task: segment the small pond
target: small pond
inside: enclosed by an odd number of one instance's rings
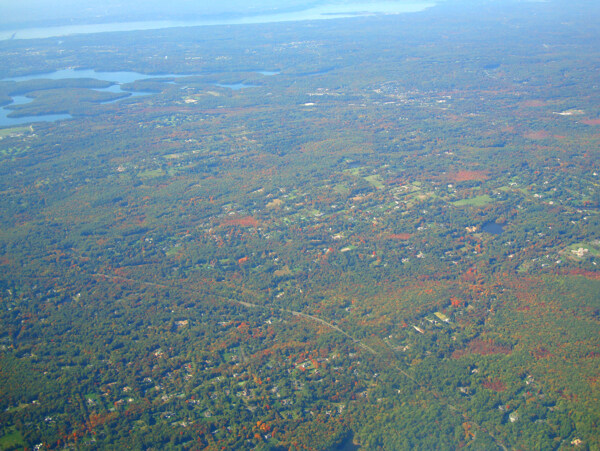
[[[496,222],[491,221],[482,225],[482,231],[488,233],[496,235],[503,234],[505,225],[496,223]]]

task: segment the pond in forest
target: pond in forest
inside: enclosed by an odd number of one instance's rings
[[[505,225],[492,221],[491,221],[482,225],[482,231],[488,233],[496,235],[503,234]]]

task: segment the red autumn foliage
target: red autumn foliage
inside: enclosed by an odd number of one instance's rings
[[[513,351],[509,346],[501,345],[494,343],[494,341],[490,339],[484,339],[478,338],[471,341],[466,348],[454,351],[452,355],[453,358],[457,359],[466,355],[473,354],[483,355],[504,354],[509,354]]]
[[[550,357],[554,355],[549,351],[549,350],[544,347],[539,347],[532,351],[533,356],[537,359],[549,358]]]
[[[407,233],[400,233],[396,234],[389,234],[388,233],[387,238],[395,240],[408,240],[414,235]]]
[[[551,135],[547,132],[542,130],[540,131],[531,131],[524,134],[526,138],[535,140],[539,139],[543,139],[548,137]]]
[[[567,274],[572,275],[576,275],[585,277],[585,278],[597,280],[600,279],[600,272],[590,271],[582,269],[575,269],[568,271]]]
[[[476,180],[486,180],[489,178],[487,172],[488,171],[470,170],[459,170],[459,171],[449,174],[449,178],[456,182]]]
[[[489,378],[483,382],[482,385],[486,388],[497,392],[501,392],[506,390],[507,388],[505,384],[501,381],[497,379],[493,379]]]
[[[259,224],[258,220],[251,216],[247,216],[245,217],[228,219],[223,222],[223,225],[228,226],[252,227],[258,227]]]
[[[465,301],[461,299],[455,297],[451,297],[451,305],[454,307],[459,307],[463,305],[464,305]]]
[[[528,107],[539,107],[547,105],[545,101],[537,100],[529,100],[521,103],[523,104],[521,105]]]

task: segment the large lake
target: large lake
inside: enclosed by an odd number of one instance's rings
[[[104,89],[97,89],[98,91],[121,92],[126,92],[132,96],[147,94],[145,93],[123,91],[120,86],[122,83],[129,83],[137,80],[149,78],[159,78],[135,72],[98,72],[91,70],[82,70],[66,69],[50,73],[30,75],[3,79],[1,81],[12,81],[19,82],[38,79],[49,79],[53,80],[75,78],[91,78],[99,80],[114,82],[116,84]],[[14,96],[11,104],[7,105],[0,109],[0,126],[11,126],[35,122],[46,122],[73,118],[68,114],[58,114],[34,116],[29,116],[14,118],[8,116],[12,111],[9,107],[12,105],[24,104],[34,100],[25,96]],[[164,74],[159,77],[176,77],[181,75]]]
[[[35,74],[2,79],[1,81],[14,81],[18,82],[39,79],[49,79],[54,80],[74,78],[91,78],[99,80],[115,82],[121,84],[126,83],[130,83],[137,80],[151,78],[161,78],[180,77],[184,75],[176,74],[146,75],[141,73],[124,71],[116,72],[99,72],[92,70],[63,69],[50,73]]]
[[[218,25],[252,24],[342,18],[380,14],[397,14],[421,11],[435,5],[435,1],[425,0],[413,0],[411,1],[380,1],[360,3],[322,5],[301,11],[276,14],[258,15],[217,20],[171,21],[151,21],[62,26],[41,28],[32,28],[0,31],[0,40],[17,39],[27,39],[57,37],[78,34],[108,32],[146,30],[178,27]]]
[[[149,79],[174,78],[187,76],[184,74],[171,74],[149,75],[136,72],[123,71],[115,72],[97,72],[93,70],[85,70],[65,69],[50,73],[38,74],[2,79],[1,81],[10,81],[19,82],[38,79],[49,79],[53,80],[64,79],[89,78],[106,81],[114,82],[115,84],[109,87],[95,90],[119,93],[127,93],[130,97],[150,94],[152,93],[123,91],[120,84],[135,82],[136,80]],[[12,126],[35,122],[42,122],[53,121],[72,118],[70,114],[57,114],[51,115],[29,116],[14,118],[8,117],[12,110],[8,108],[12,105],[24,104],[34,100],[25,96],[13,96],[13,103],[0,108],[0,127]],[[246,88],[255,87],[255,85],[240,83],[230,84],[212,83],[216,86],[237,90]],[[272,71],[256,71],[266,76],[271,76],[276,75],[280,72]],[[115,102],[123,99],[117,99],[109,102]]]

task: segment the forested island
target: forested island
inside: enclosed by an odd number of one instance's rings
[[[600,445],[600,45],[598,5],[555,2],[469,2],[466,8],[447,2],[417,13],[298,22],[154,30],[0,42],[0,102],[6,112],[0,138],[0,449],[258,449],[262,450],[433,449],[598,449]]]

